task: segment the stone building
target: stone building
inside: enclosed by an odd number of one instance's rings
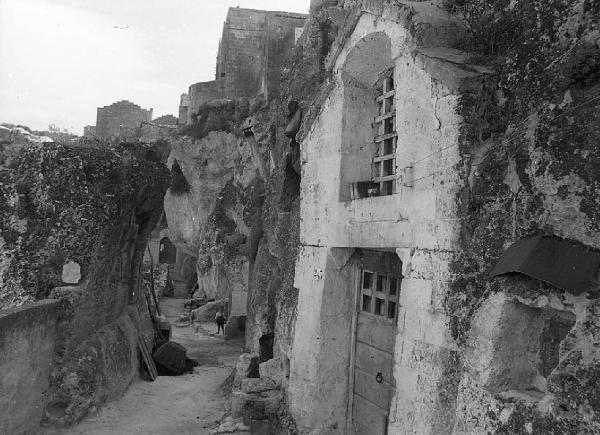
[[[91,126],[87,125],[89,126],[84,126],[84,132],[83,136],[86,138],[95,138],[96,134],[96,128],[95,126]]]
[[[464,65],[465,55],[450,48],[465,31],[459,21],[427,3],[417,3],[411,20],[403,21],[401,8],[363,10],[356,14],[352,32],[334,48],[328,61],[333,77],[326,85],[327,97],[307,121],[301,141],[302,159],[300,250],[296,268],[295,286],[300,290],[289,386],[290,406],[300,428],[321,432],[334,426],[352,428],[361,434],[411,433],[426,420],[436,434],[449,423],[439,404],[430,402],[432,392],[445,374],[438,361],[440,355],[450,354],[457,349],[445,325],[445,316],[436,307],[447,286],[449,264],[458,247],[460,221],[455,203],[461,184],[459,174],[466,157],[460,146],[466,126],[459,103],[464,94],[479,93],[488,76],[485,70]],[[423,356],[415,361],[415,352]]]
[[[178,123],[181,125],[185,125],[187,122],[187,120],[189,104],[190,98],[189,100],[189,95],[184,93],[180,97],[179,110]]]
[[[233,99],[243,97],[251,97],[262,94],[267,98],[277,95],[279,88],[279,77],[283,63],[297,39],[300,29],[304,27],[308,15],[287,12],[267,11],[238,8],[229,8],[218,50],[215,80],[191,85],[188,92],[189,100],[182,98],[180,105],[180,118],[187,111],[187,123],[192,123],[192,117],[201,105],[209,101],[222,98]],[[184,103],[188,103],[187,110]]]
[[[178,122],[178,118],[172,115],[168,114],[159,117],[152,120],[152,124],[163,126],[176,126]]]
[[[146,110],[135,104],[126,100],[123,100],[107,106],[97,108],[96,138],[102,140],[109,140],[112,138],[127,138],[136,137],[143,122],[151,123],[153,109]]]

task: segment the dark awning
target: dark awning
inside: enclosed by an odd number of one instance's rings
[[[600,253],[592,250],[578,243],[556,237],[546,236],[538,236],[531,238],[523,239],[516,242],[505,251],[489,276],[494,276],[517,272],[548,283],[556,287],[576,295],[598,286],[598,271],[600,267]]]

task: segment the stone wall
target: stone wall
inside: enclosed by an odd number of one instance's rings
[[[152,109],[146,110],[135,104],[125,100],[123,100],[107,106],[97,108],[96,134],[96,138],[103,140],[108,140],[114,137],[121,137],[122,131],[122,127],[135,130],[140,128],[142,122],[151,122],[152,118]]]
[[[263,57],[267,55],[262,46],[266,31],[265,24],[267,13],[263,11],[237,8],[230,8],[223,29],[223,33],[220,44],[219,52],[223,59],[218,59],[216,64],[223,64],[224,68],[220,72],[220,77],[226,81],[225,98],[252,97],[260,92],[261,86],[261,80],[260,76]]]
[[[266,24],[267,28],[267,37],[265,42],[267,54],[263,59],[261,78],[261,88],[266,98],[275,98],[279,95],[281,70],[286,62],[290,53],[296,42],[296,29],[304,27],[307,17],[306,15],[288,13],[284,12],[270,12],[267,16]]]
[[[279,83],[282,66],[295,43],[296,29],[304,26],[307,15],[238,8],[229,8],[219,45],[215,80],[191,85],[189,89],[189,102],[187,112],[187,124],[192,123],[193,117],[202,105],[217,99],[227,99],[250,98],[261,94],[266,98],[276,97],[279,91]],[[185,107],[180,103],[181,111]]]
[[[179,111],[178,122],[179,125],[184,125],[188,123],[188,114],[190,101],[189,96],[189,94],[182,94],[180,97]]]
[[[175,126],[176,126],[178,122],[178,118],[172,115],[168,114],[169,115],[164,115],[159,117],[152,120],[152,124],[168,126],[166,125]]]
[[[226,88],[226,81],[222,79],[218,79],[207,82],[200,82],[190,86],[188,92],[189,100],[187,108],[187,119],[186,124],[192,124],[196,115],[197,115],[200,108],[205,104],[214,100],[225,98],[229,98]]]
[[[57,332],[57,324],[60,313],[60,303],[55,299],[35,302],[28,306],[4,310],[0,310],[0,369],[2,373],[2,392],[0,396],[0,430],[6,434],[33,434],[39,432],[39,424],[44,414],[45,404],[44,395],[49,386]]]
[[[84,137],[89,138],[95,138],[96,134],[96,127],[94,126],[85,126],[84,129]]]

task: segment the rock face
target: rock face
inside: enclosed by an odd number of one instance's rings
[[[319,10],[304,32],[290,60],[285,63],[280,97],[266,106],[259,101],[215,102],[200,109],[195,123],[184,131],[187,136],[174,143],[169,162],[177,161],[190,185],[190,192],[179,195],[167,194],[165,208],[173,241],[182,249],[198,258],[198,280],[200,289],[208,296],[218,298],[231,295],[231,320],[247,316],[245,327],[248,347],[257,355],[254,370],[258,377],[258,364],[275,356],[282,358],[265,370],[279,386],[289,377],[289,359],[292,348],[298,291],[294,287],[294,270],[298,245],[300,164],[298,144],[284,134],[293,114],[288,108],[289,99],[295,99],[305,109],[318,91],[324,73],[323,60],[335,33],[326,10]],[[249,126],[243,120],[251,113],[251,136],[240,138],[241,130]],[[276,408],[273,402],[282,400],[280,392],[268,400]],[[241,310],[238,302],[244,300],[247,292],[247,309]]]
[[[488,275],[504,251],[515,241],[537,235],[559,236],[597,252],[600,248],[600,223],[598,211],[600,178],[600,152],[597,145],[600,135],[598,112],[600,36],[596,23],[600,9],[585,2],[515,3],[514,8],[503,9],[493,2],[469,1],[464,4],[469,12],[467,21],[474,33],[469,45],[497,72],[497,86],[474,137],[471,167],[457,202],[466,217],[462,229],[464,252],[453,264],[452,271],[456,276],[452,289],[445,297],[444,307],[450,318],[450,329],[465,353],[462,359],[466,372],[445,388],[457,394],[456,432],[533,433],[592,433],[600,430],[598,363],[600,359],[597,336],[598,293],[592,290],[582,297],[518,274],[513,274],[490,279]],[[477,113],[477,102],[465,102],[472,106],[471,114]],[[512,382],[522,376],[526,377],[517,388]],[[528,352],[522,351],[529,342]]]
[[[582,297],[519,274],[491,278],[489,274],[504,251],[515,242],[538,234],[565,238],[591,251],[600,249],[598,218],[598,151],[599,35],[596,23],[600,9],[586,2],[517,2],[498,4],[489,1],[445,2],[446,9],[434,2],[343,1],[347,19],[329,53],[328,63],[335,78],[324,77],[321,95],[313,101],[301,131],[302,190],[301,250],[294,281],[300,291],[292,350],[292,363],[288,400],[301,432],[345,433],[347,392],[354,379],[339,369],[349,367],[350,313],[357,309],[343,298],[355,288],[343,271],[356,247],[395,250],[402,262],[401,304],[393,360],[393,375],[397,388],[389,409],[388,433],[596,433],[600,428],[597,367],[600,355],[597,339],[598,294],[594,288]],[[412,185],[409,171],[404,174],[397,199],[365,198],[362,203],[346,201],[335,189],[358,172],[347,145],[367,128],[347,136],[344,131],[369,115],[368,105],[352,106],[362,93],[355,88],[377,62],[377,49],[355,55],[381,38],[389,24],[396,65],[397,165],[415,171]],[[276,322],[276,349],[291,336]],[[428,140],[440,145],[453,136],[454,145],[428,147]],[[463,21],[471,31],[460,37]],[[459,49],[478,53],[468,59]],[[314,10],[311,20],[326,12]]]
[[[174,142],[168,163],[172,167],[176,161],[190,186],[188,192],[177,193],[170,189],[165,198],[165,210],[169,228],[170,239],[181,250],[197,259],[198,288],[208,297],[215,298],[229,297],[232,291],[246,291],[244,276],[247,274],[246,258],[238,253],[238,247],[251,237],[252,225],[245,213],[244,205],[240,204],[238,196],[242,194],[256,195],[261,184],[252,163],[250,151],[240,146],[240,139],[231,133],[223,131],[215,131],[200,139],[184,137]]]
[[[191,187],[189,192],[169,196],[167,208],[175,240],[198,259],[198,282],[207,295],[228,296],[233,289],[248,288],[246,335],[250,352],[240,363],[239,388],[250,367],[260,365],[259,376],[273,381],[285,399],[302,432],[347,433],[352,338],[355,277],[349,270],[356,248],[383,250],[400,258],[402,280],[391,372],[397,387],[387,412],[390,433],[598,433],[598,291],[575,295],[519,274],[490,278],[489,274],[504,251],[515,241],[537,235],[564,237],[591,250],[600,250],[598,123],[598,7],[588,2],[448,2],[312,1],[310,19],[283,73],[280,99],[248,111],[253,117],[250,128],[227,103],[202,108],[189,136],[176,143],[170,161],[177,160]],[[396,62],[398,151],[396,158],[402,170],[399,195],[349,202],[349,190],[336,190],[368,172],[353,155],[372,142],[370,125],[374,115],[363,102],[376,78],[392,61]],[[234,411],[241,416],[265,416],[267,398],[239,390],[234,397]],[[304,120],[297,137],[286,137],[285,130],[290,119],[289,100],[297,100]],[[238,129],[248,129],[247,139],[236,138]],[[355,149],[341,148],[356,141]],[[303,250],[299,252],[301,226]]]
[[[69,424],[79,419],[93,406],[122,393],[139,372],[138,342],[140,336],[151,345],[153,333],[144,291],[140,290],[140,267],[148,236],[156,224],[162,211],[163,197],[169,182],[169,173],[151,149],[138,145],[122,145],[114,149],[68,147],[56,144],[47,144],[43,146],[25,146],[11,156],[10,166],[0,166],[0,214],[2,261],[0,268],[0,308],[22,306],[41,298],[59,299],[62,307],[54,344],[55,352],[49,387],[45,394],[46,417],[50,422]]]

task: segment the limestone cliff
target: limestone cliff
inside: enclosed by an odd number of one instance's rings
[[[292,344],[297,292],[293,286],[294,268],[298,243],[299,215],[299,174],[298,145],[284,134],[292,115],[288,107],[290,101],[300,102],[301,109],[308,107],[325,75],[323,62],[329,46],[335,36],[336,28],[327,9],[323,6],[315,10],[300,39],[284,66],[279,97],[266,105],[258,98],[250,102],[219,100],[202,107],[194,117],[195,123],[183,131],[184,137],[174,141],[169,163],[170,168],[177,162],[190,186],[189,192],[174,193],[172,188],[165,197],[165,208],[172,240],[184,251],[197,258],[198,283],[201,291],[218,298],[229,296],[233,292],[248,292],[246,332],[248,348],[259,353],[259,338],[275,333],[275,354],[289,355]],[[241,135],[246,115],[251,117],[252,138],[244,139]]]
[[[46,418],[54,423],[69,424],[81,418],[91,407],[123,392],[139,372],[138,337],[142,336],[148,343],[152,343],[153,333],[144,292],[140,288],[140,270],[148,235],[152,231],[162,212],[163,196],[169,182],[169,174],[153,150],[142,145],[121,145],[115,148],[86,148],[56,144],[28,145],[12,142],[3,146],[0,170],[0,215],[2,263],[0,270],[0,308],[6,308],[24,305],[38,299],[59,299],[62,303],[51,376],[50,387],[45,396]]]
[[[533,433],[592,433],[600,430],[600,423],[597,330],[598,292],[579,297],[539,281],[535,281],[518,274],[491,280],[488,275],[505,249],[519,239],[542,234],[568,239],[594,250],[600,249],[599,201],[600,171],[598,102],[600,97],[600,40],[598,3],[583,1],[488,2],[467,0],[463,2],[448,1],[447,7],[466,22],[472,33],[462,46],[475,53],[477,61],[496,70],[496,86],[487,97],[462,102],[472,128],[465,132],[465,144],[470,142],[472,159],[465,174],[464,187],[457,201],[464,217],[463,234],[464,254],[454,262],[455,282],[444,302],[455,338],[465,346],[459,356],[466,373],[458,384],[447,383],[444,393],[457,394],[456,432]],[[563,333],[555,326],[556,358],[546,372],[541,397],[501,395],[490,384],[484,373],[505,368],[500,360],[489,361],[480,347],[480,333],[500,347],[497,351],[510,353],[514,344],[526,338],[519,333],[519,323],[509,316],[536,318],[542,314],[557,313],[568,319]],[[494,325],[490,310],[503,310],[505,316]],[[488,336],[496,327],[507,328],[493,337]],[[535,336],[533,327],[528,335]]]

